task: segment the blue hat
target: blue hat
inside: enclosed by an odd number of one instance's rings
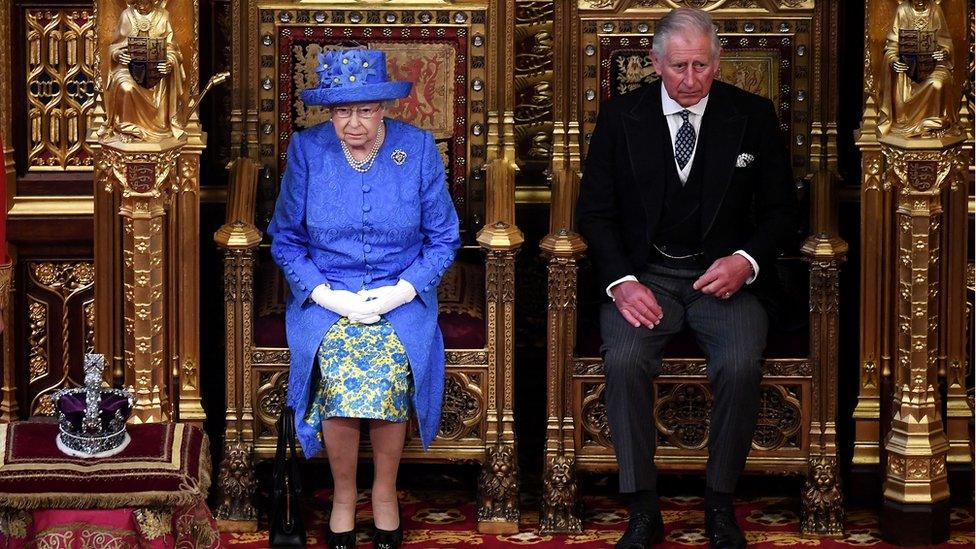
[[[329,106],[348,103],[391,100],[406,97],[412,88],[412,82],[388,80],[386,69],[386,56],[383,51],[368,49],[349,49],[345,50],[332,50],[318,54],[319,67],[316,71],[319,77],[318,87],[305,89],[301,94],[303,102],[308,106],[315,105]]]

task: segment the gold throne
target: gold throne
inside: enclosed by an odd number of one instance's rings
[[[556,72],[566,76],[556,82],[557,111],[552,168],[554,176],[551,228],[541,247],[549,259],[548,415],[540,525],[543,532],[580,531],[577,471],[608,471],[617,467],[602,396],[604,388],[597,309],[601,293],[585,260],[586,245],[573,230],[572,216],[582,164],[601,100],[624,93],[656,78],[648,56],[656,22],[673,7],[690,6],[711,11],[724,49],[719,79],[772,99],[777,111],[808,220],[791,253],[778,259],[775,269],[783,290],[778,294],[763,366],[760,415],[746,469],[754,472],[807,475],[801,529],[806,534],[836,536],[842,535],[842,508],[835,443],[838,273],[848,246],[836,236],[836,227],[829,212],[836,159],[836,94],[825,93],[837,69],[827,59],[836,58],[836,44],[825,41],[837,12],[814,0],[777,1],[580,0],[559,5],[556,16]],[[712,394],[705,376],[705,360],[691,337],[677,336],[666,351],[662,374],[656,380],[653,420],[658,434],[656,461],[661,471],[704,471]]]
[[[367,47],[385,50],[391,79],[414,81],[412,95],[397,102],[391,116],[432,131],[445,164],[449,189],[460,218],[463,247],[439,287],[440,323],[447,349],[444,405],[439,435],[425,453],[416,434],[409,434],[403,456],[405,460],[482,463],[478,504],[479,530],[487,532],[515,532],[519,521],[517,465],[512,417],[512,350],[515,240],[497,237],[517,233],[506,213],[514,210],[514,189],[485,191],[487,181],[512,186],[513,177],[497,179],[492,138],[498,123],[488,92],[498,79],[487,71],[496,46],[488,43],[490,3],[408,2],[394,7],[343,3],[335,6],[283,2],[273,3],[247,2],[249,13],[235,35],[235,87],[232,119],[234,140],[250,153],[233,164],[226,223],[214,237],[225,254],[226,376],[227,404],[223,462],[220,468],[221,505],[216,514],[229,527],[252,528],[256,517],[252,502],[254,461],[274,456],[277,420],[286,397],[289,358],[284,329],[285,282],[272,262],[264,232],[272,213],[291,133],[327,120],[328,112],[320,107],[306,107],[298,97],[303,89],[316,84],[316,54],[324,48]]]

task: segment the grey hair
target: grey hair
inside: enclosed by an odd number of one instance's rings
[[[656,26],[653,38],[652,51],[659,57],[666,57],[666,42],[674,33],[689,32],[699,33],[709,36],[711,40],[714,60],[719,57],[721,47],[714,23],[711,17],[708,13],[701,10],[690,8],[676,8],[660,20]]]

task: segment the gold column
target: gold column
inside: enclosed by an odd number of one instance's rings
[[[949,494],[946,472],[946,463],[949,447],[942,418],[939,390],[940,322],[940,303],[944,286],[941,274],[943,260],[942,235],[944,191],[960,186],[962,182],[959,172],[965,164],[961,145],[963,137],[915,142],[891,136],[882,139],[882,152],[891,164],[886,179],[891,182],[898,197],[894,222],[897,259],[895,278],[897,324],[893,361],[893,417],[885,449],[887,454],[885,487],[887,530],[899,528],[891,521],[897,520],[905,509],[898,504],[937,504],[948,500]],[[933,512],[932,542],[948,537],[948,525]]]
[[[184,142],[173,139],[157,143],[102,143],[99,159],[99,181],[105,185],[104,191],[108,193],[118,190],[121,196],[119,212],[122,228],[123,342],[124,376],[136,398],[131,420],[137,422],[151,422],[168,421],[172,415],[169,406],[166,337],[167,316],[166,299],[166,213],[179,156]]]
[[[541,534],[581,532],[581,520],[579,513],[572,403],[570,399],[577,321],[577,285],[578,263],[586,248],[584,241],[573,229],[573,212],[578,193],[581,164],[576,94],[569,93],[579,76],[578,49],[580,29],[576,22],[576,6],[558,1],[555,6],[554,39],[554,118],[550,218],[550,231],[539,245],[549,262],[547,341],[547,421],[543,468],[543,494],[539,518]]]
[[[225,423],[223,456],[219,469],[218,483],[220,504],[215,513],[221,531],[240,532],[253,532],[257,530],[257,514],[253,501],[256,485],[253,464],[253,421],[251,375],[249,366],[252,340],[253,278],[255,251],[261,240],[261,234],[253,223],[259,165],[248,157],[240,157],[232,166],[225,223],[213,237],[224,253],[224,283],[225,323],[232,328],[225,332],[225,380]]]
[[[486,176],[486,223],[476,237],[486,254],[486,285],[488,328],[487,340],[489,377],[486,413],[487,422],[485,459],[478,482],[477,507],[478,532],[498,534],[517,533],[521,514],[518,503],[519,475],[514,423],[514,327],[515,257],[525,237],[515,224],[515,200],[516,146],[513,111],[514,101],[513,81],[509,76],[514,74],[513,59],[508,50],[514,39],[514,0],[501,0],[490,5],[487,35],[490,41],[489,81],[495,84],[487,89],[488,122]]]

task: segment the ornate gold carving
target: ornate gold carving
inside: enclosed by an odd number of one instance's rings
[[[28,354],[28,361],[29,383],[32,383],[45,376],[49,373],[48,345],[48,310],[46,304],[28,295],[28,318],[29,330],[28,343],[29,347]]]
[[[576,461],[571,455],[557,454],[547,458],[544,476],[544,497],[541,503],[540,518],[540,530],[546,532],[581,532],[581,522],[577,512],[578,501],[577,496]]]
[[[901,503],[934,503],[948,498],[945,464],[949,444],[944,429],[938,389],[938,357],[942,351],[938,315],[941,297],[942,191],[955,183],[958,177],[956,157],[962,155],[962,147],[956,144],[950,148],[906,150],[883,142],[882,149],[891,167],[886,176],[892,179],[898,202],[895,220],[896,263],[894,273],[898,296],[895,305],[897,327],[892,336],[895,343],[893,377],[893,417],[886,447],[890,455],[885,485],[885,497]]]
[[[477,518],[478,522],[489,522],[498,521],[518,523],[520,515],[518,503],[519,481],[519,472],[514,443],[498,443],[486,447],[486,459],[478,479]]]
[[[57,262],[43,262],[35,263],[28,263],[30,277],[40,286],[57,293],[66,300],[71,296],[85,289],[94,283],[94,265],[90,262],[75,262],[71,263]]]
[[[446,361],[447,365],[486,365],[488,361],[487,351],[451,350],[446,351]]]
[[[92,165],[92,152],[86,141],[89,115],[95,103],[94,64],[94,17],[90,10],[75,8],[28,9],[24,10],[27,41],[27,78],[28,160],[29,170],[89,170]]]
[[[95,339],[95,305],[94,300],[89,300],[84,303],[83,308],[84,317],[85,319],[83,328],[85,344],[85,354],[94,353]],[[107,371],[106,375],[111,375]]]
[[[801,531],[806,534],[820,536],[839,537],[843,535],[844,510],[836,457],[815,456],[810,458],[807,476],[802,495],[801,518]]]
[[[604,383],[589,383],[584,386],[584,396],[580,412],[582,425],[584,432],[589,437],[584,437],[584,445],[590,443],[612,449],[612,437],[603,399]]]
[[[439,439],[456,440],[472,435],[472,431],[480,425],[484,413],[483,398],[478,375],[472,376],[462,372],[453,372],[449,371],[446,375],[440,428],[438,434]]]
[[[762,384],[760,398],[760,410],[756,428],[753,438],[753,447],[760,450],[772,451],[790,445],[795,447],[799,446],[797,438],[802,425],[802,415],[800,399],[783,385]]]
[[[114,40],[108,47],[110,70],[107,76],[103,98],[107,121],[98,131],[101,139],[116,137],[124,141],[137,141],[159,142],[172,137],[179,138],[184,135],[185,120],[180,119],[180,107],[188,100],[184,95],[184,81],[187,77],[183,62],[183,52],[170,21],[170,14],[163,6],[161,0],[153,0],[143,5],[133,3],[121,12]]]
[[[952,73],[954,60],[953,42],[939,0],[903,0],[898,5],[886,41],[883,54],[880,118],[878,126],[881,135],[894,134],[906,137],[956,135],[961,133],[958,123],[958,106],[953,99],[957,91]]]
[[[255,412],[257,421],[268,427],[270,432],[276,434],[276,423],[286,402],[288,379],[287,372],[276,372],[267,383],[263,383],[256,388],[255,398],[257,405]]]
[[[546,1],[516,1],[514,58],[514,78],[516,103],[514,107],[514,130],[519,160],[524,164],[548,162],[552,153],[553,107],[553,78],[552,63],[554,4],[552,0]]]
[[[256,482],[252,461],[253,445],[242,440],[239,434],[235,437],[228,431],[224,447],[223,457],[220,466],[218,483],[220,504],[216,511],[215,517],[220,520],[252,521],[257,518],[253,500],[256,488]]]
[[[658,430],[672,446],[690,449],[701,449],[707,445],[709,416],[713,397],[709,388],[703,384],[676,384],[667,392],[661,391],[655,403],[654,418]]]

